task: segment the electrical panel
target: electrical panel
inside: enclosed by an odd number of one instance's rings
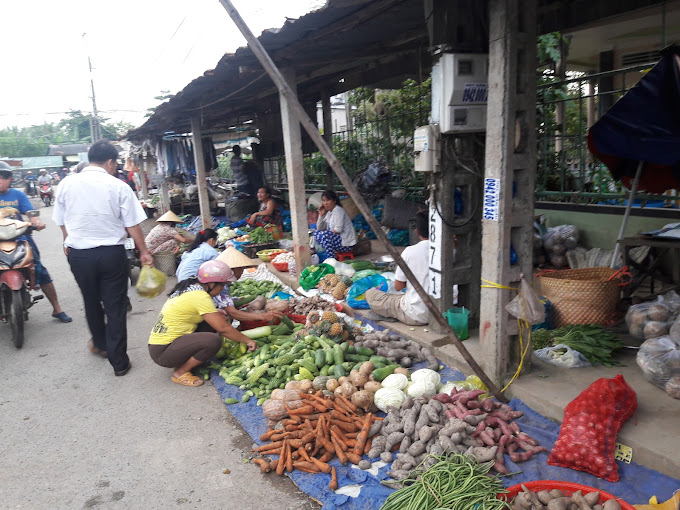
[[[488,54],[476,54],[446,53],[441,55],[438,65],[440,69],[436,74],[441,82],[433,90],[437,90],[441,95],[438,101],[440,108],[439,116],[440,130],[443,134],[474,132],[481,132],[486,130],[487,103],[488,93]]]
[[[418,127],[414,133],[414,146],[415,162],[414,167],[415,171],[424,172],[439,172],[440,149],[439,146],[439,128],[437,124],[431,124],[426,126]]]

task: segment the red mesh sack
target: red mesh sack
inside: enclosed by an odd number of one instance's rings
[[[548,464],[584,471],[611,482],[619,481],[618,467],[614,459],[615,441],[622,424],[631,417],[637,408],[636,394],[620,374],[611,379],[602,378],[597,380],[567,405],[558,438],[548,460]]]

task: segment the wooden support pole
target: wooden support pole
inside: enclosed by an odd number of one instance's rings
[[[144,157],[142,157],[140,162],[141,162],[139,174],[140,181],[142,194],[142,199],[148,199],[147,170],[146,172],[147,163],[147,159]]]
[[[308,264],[310,257],[308,226],[306,210],[306,201],[302,147],[300,123],[291,105],[291,100],[284,95],[280,94],[282,126],[287,176],[289,187],[289,201],[291,208],[291,220],[296,266],[298,275]],[[295,72],[293,68],[282,69],[282,78],[289,84],[295,85]],[[295,92],[291,89],[293,96],[292,100],[298,102]]]
[[[434,302],[420,284],[413,273],[389,240],[361,195],[357,190],[348,174],[321,135],[315,123],[309,117],[282,75],[261,44],[253,34],[232,4],[229,0],[219,0],[246,39],[251,49],[269,75],[277,86],[281,97],[286,99],[286,108],[290,108],[291,112],[298,117],[299,121],[320,150],[358,208],[388,252],[403,271],[416,292],[426,305],[431,314],[440,325],[448,323]],[[455,345],[465,360],[474,372],[486,385],[491,393],[502,402],[508,401],[496,385],[484,372],[451,328],[449,328],[447,339]]]
[[[321,99],[322,103],[322,118],[323,122],[324,138],[327,144],[332,147],[332,135],[333,135],[331,99],[329,95],[325,89],[322,89],[322,95]],[[325,170],[326,172],[326,189],[333,190],[334,188],[334,182],[332,169],[327,166]]]
[[[202,146],[201,123],[200,115],[195,115],[191,117],[192,140],[194,156],[194,160],[196,169],[196,182],[198,187],[199,207],[203,229],[211,227],[211,219],[206,177],[204,154]]]

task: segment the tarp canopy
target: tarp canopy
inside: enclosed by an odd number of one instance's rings
[[[680,47],[673,46],[665,50],[662,59],[603,116],[589,129],[588,144],[590,151],[606,165],[615,179],[621,181],[629,188],[639,162],[645,162],[638,189],[660,194],[669,189],[680,188]]]

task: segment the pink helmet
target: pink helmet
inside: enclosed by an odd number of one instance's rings
[[[199,268],[197,276],[199,282],[204,283],[212,283],[210,282],[221,283],[232,282],[236,280],[234,273],[230,267],[224,262],[216,260],[211,260],[203,263]]]

